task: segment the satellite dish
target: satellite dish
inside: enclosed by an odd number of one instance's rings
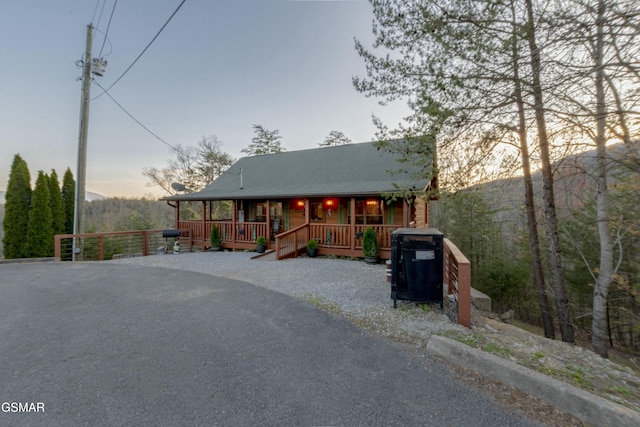
[[[171,184],[171,186],[174,190],[178,192],[182,191],[186,191],[186,187],[183,184],[179,183],[175,183],[175,182]]]

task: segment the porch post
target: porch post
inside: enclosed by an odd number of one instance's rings
[[[308,224],[310,223],[310,201],[309,199],[305,199],[305,223]]]
[[[409,226],[409,204],[407,199],[403,199],[403,227],[405,228]]]
[[[175,229],[179,229],[180,213],[180,201],[176,201],[175,214]]]
[[[237,209],[237,205],[236,200],[231,200],[232,206],[232,243],[236,244],[236,223]]]
[[[355,225],[356,219],[355,211],[356,209],[356,202],[354,197],[352,197],[350,201],[350,235],[351,247],[351,251],[355,251],[356,241],[355,232],[356,234],[356,223]]]
[[[266,200],[266,235],[265,237],[267,241],[267,246],[269,246],[271,241],[271,227],[270,206],[270,200]]]
[[[203,248],[204,250],[206,247],[207,236],[206,223],[206,201],[203,200],[201,203],[202,230]]]

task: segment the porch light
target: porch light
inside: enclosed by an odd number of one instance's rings
[[[297,200],[296,203],[296,210],[304,210],[305,208],[305,201],[303,200]]]
[[[376,206],[378,205],[378,201],[376,200],[367,200],[366,202],[367,206]]]
[[[333,209],[336,203],[334,199],[326,199],[325,201],[325,205],[327,209]]]

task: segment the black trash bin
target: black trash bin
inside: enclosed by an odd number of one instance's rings
[[[421,302],[439,303],[442,310],[443,306],[443,234],[438,230],[431,228],[401,228],[392,233],[391,272],[391,297],[394,302],[394,308],[397,308],[397,299]]]

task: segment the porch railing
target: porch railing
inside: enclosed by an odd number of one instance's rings
[[[456,295],[458,306],[458,323],[468,328],[471,328],[471,266],[469,261],[464,255],[450,240],[445,238],[444,241],[444,257],[443,261],[444,265],[444,283],[447,287],[447,295]]]
[[[320,247],[351,248],[352,240],[354,243],[354,249],[362,249],[362,243],[361,237],[366,227],[370,226],[374,229],[377,239],[379,248],[383,250],[391,248],[391,234],[401,226],[397,225],[368,225],[358,224],[353,227],[347,224],[338,225],[328,224],[309,224],[310,234],[310,238],[317,240]]]
[[[371,225],[357,224],[353,226],[349,224],[307,224],[278,235],[281,240],[280,248],[283,257],[290,257],[293,250],[299,246],[297,239],[295,245],[287,233],[295,231],[297,233],[295,238],[305,239],[304,243],[313,238],[317,240],[320,248],[329,250],[333,249],[341,250],[345,255],[350,250],[352,256],[362,249],[362,243],[361,236],[367,226],[373,227],[377,238],[381,256],[389,255],[391,246],[391,235],[400,225]],[[218,220],[208,221],[179,221],[178,228],[190,234],[194,245],[208,246],[212,224],[216,224],[219,228],[222,241],[232,247],[236,245],[250,245],[254,244],[258,236],[265,236],[268,240],[266,222],[233,222],[229,220]],[[300,232],[301,227],[306,227],[308,233],[303,236]]]
[[[308,240],[310,239],[309,228],[307,224],[306,224],[276,235],[276,259],[282,259],[296,257],[305,251]]]
[[[219,227],[220,233],[223,243],[255,243],[257,237],[262,236],[267,237],[267,224],[264,222],[235,222],[235,229],[233,221],[221,220],[208,221],[178,221],[178,228],[182,230],[188,230],[191,234],[194,244],[206,246],[210,239],[211,227],[215,224]]]

